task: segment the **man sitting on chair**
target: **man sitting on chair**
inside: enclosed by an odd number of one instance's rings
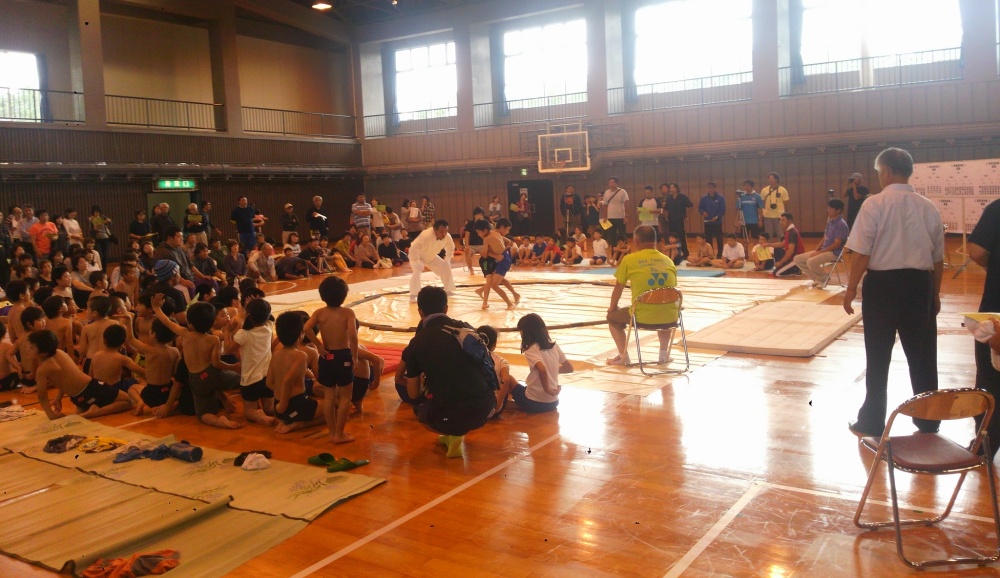
[[[793,260],[796,266],[812,279],[814,287],[821,287],[826,276],[823,270],[824,265],[830,263],[836,263],[842,252],[849,233],[849,226],[843,217],[844,203],[841,199],[829,199],[827,206],[827,212],[828,218],[823,239],[816,250],[796,255]]]
[[[615,272],[616,285],[613,290],[607,316],[610,332],[616,344],[618,355],[606,361],[611,365],[630,365],[626,329],[631,321],[630,307],[618,307],[619,301],[627,284],[631,284],[631,302],[633,306],[643,293],[650,290],[677,286],[676,267],[671,259],[656,249],[656,231],[648,225],[641,225],[633,231],[633,251],[622,259]],[[678,317],[677,303],[669,305],[649,305],[639,304],[636,309],[637,321],[644,324],[663,324],[676,321]],[[667,363],[671,331],[658,331],[660,346],[658,363]]]

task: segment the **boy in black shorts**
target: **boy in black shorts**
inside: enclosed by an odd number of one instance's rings
[[[339,277],[329,277],[322,282],[319,289],[320,297],[327,306],[314,312],[304,327],[305,335],[317,345],[320,353],[317,382],[327,389],[324,393],[324,412],[331,439],[335,444],[353,442],[354,437],[344,432],[350,406],[354,376],[354,368],[358,362],[358,342],[354,310],[341,306],[346,298],[348,291],[347,283]],[[318,337],[314,332],[314,327],[319,329]]]
[[[281,434],[320,425],[325,421],[323,407],[305,392],[305,380],[308,369],[309,355],[296,347],[303,334],[304,320],[299,311],[288,311],[280,314],[275,323],[275,329],[280,345],[273,353],[266,377],[268,387],[274,391],[276,402],[276,415],[278,422],[275,432]]]
[[[82,371],[68,354],[58,348],[59,342],[54,332],[47,330],[41,330],[31,334],[28,338],[31,349],[39,361],[36,371],[39,403],[50,420],[62,418],[62,397],[69,397],[77,407],[78,412],[82,417],[91,418],[123,412],[132,408],[132,403],[127,394],[111,386],[90,377]],[[51,387],[57,391],[55,398],[51,403],[48,397],[48,391]]]

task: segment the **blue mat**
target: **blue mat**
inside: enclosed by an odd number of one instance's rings
[[[721,277],[725,275],[725,271],[717,269],[710,269],[678,269],[677,272],[678,277]],[[596,275],[613,275],[614,268],[602,267],[602,268],[572,269],[573,273],[578,273]]]

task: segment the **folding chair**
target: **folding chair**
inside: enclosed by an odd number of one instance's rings
[[[988,392],[977,389],[949,389],[920,394],[903,403],[892,412],[881,438],[865,437],[861,440],[862,445],[875,453],[875,458],[853,522],[859,527],[871,530],[894,525],[897,542],[897,552],[901,560],[912,568],[921,569],[931,566],[950,564],[987,564],[1000,560],[1000,511],[998,507],[991,448],[986,429],[994,409],[994,399]],[[902,525],[932,525],[945,519],[950,513],[968,470],[985,468],[990,490],[990,501],[998,543],[995,553],[989,557],[951,558],[914,562],[904,556]],[[936,517],[901,520],[894,475],[896,469],[914,474],[935,475],[961,473],[945,511]],[[952,420],[982,416],[975,437],[969,445],[964,446],[936,433],[919,433],[891,437],[890,432],[897,415],[933,420]],[[893,521],[861,522],[862,512],[878,471],[880,460],[887,463],[892,503]]]
[[[683,304],[683,298],[681,293],[678,289],[670,287],[660,287],[643,292],[635,302],[630,309],[631,321],[631,329],[635,335],[638,363],[630,365],[638,365],[644,375],[649,376],[686,373],[690,366],[689,354],[682,314]],[[678,328],[680,329],[682,342],[685,358],[685,366],[683,370],[665,370],[653,372],[646,371],[642,358],[639,329],[654,331],[670,331],[670,339],[667,352],[668,359],[672,349],[673,339]],[[636,307],[640,304],[652,307],[658,306],[666,308],[676,304],[677,310],[677,317],[675,321],[659,324],[641,323],[636,320]]]
[[[832,275],[836,272],[837,278],[837,283],[843,287],[847,286],[843,282],[838,268],[842,263],[844,266],[845,272],[849,277],[849,271],[846,264],[843,260],[844,253],[847,249],[842,249],[840,255],[838,255],[835,261],[831,263],[824,264],[823,267],[830,267],[830,269],[826,276],[821,283],[820,288],[825,288],[829,282]]]

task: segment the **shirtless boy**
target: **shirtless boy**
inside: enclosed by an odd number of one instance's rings
[[[309,356],[297,347],[303,333],[304,320],[298,312],[288,311],[280,314],[275,323],[275,329],[280,345],[273,351],[267,374],[267,386],[274,391],[276,402],[276,415],[279,422],[275,431],[280,434],[319,425],[325,422],[324,408],[313,398],[306,395],[305,388],[305,381],[309,360]]]
[[[136,339],[131,329],[132,325],[130,316],[124,316],[123,320],[127,331],[129,344],[145,358],[145,372],[147,384],[134,384],[128,392],[136,406],[135,415],[142,415],[146,407],[150,408],[155,417],[164,418],[176,411],[188,415],[194,415],[193,399],[188,388],[184,387],[175,378],[181,357],[179,350],[171,345],[177,335],[158,319],[152,321],[152,332],[155,342],[151,345]]]
[[[353,309],[341,307],[348,293],[347,283],[339,277],[329,277],[320,284],[319,293],[326,306],[315,311],[304,327],[305,335],[316,344],[320,352],[317,381],[324,388],[324,412],[331,440],[336,444],[352,442],[355,438],[344,431],[350,407],[355,366],[358,362],[358,340]],[[318,337],[313,332],[314,326],[320,328]]]
[[[77,349],[79,356],[82,360],[82,368],[85,373],[89,373],[91,357],[103,347],[103,333],[109,327],[118,323],[114,320],[108,318],[112,306],[110,297],[105,295],[89,298],[87,317],[89,323],[83,327]]]
[[[19,380],[22,386],[22,393],[28,394],[35,393],[37,380],[36,371],[38,361],[28,339],[34,333],[45,330],[46,320],[43,312],[39,307],[32,306],[24,309],[20,312],[19,320],[23,328],[21,335],[8,351],[7,357],[9,365],[17,370],[20,376]],[[20,362],[15,356],[16,352],[20,354]]]
[[[480,266],[486,281],[481,293],[477,290],[483,297],[482,309],[485,310],[489,308],[488,300],[491,290],[495,289],[507,305],[507,309],[514,309],[514,304],[508,297],[501,287],[502,278],[496,274],[499,261],[504,258],[506,247],[503,237],[493,229],[487,220],[481,220],[474,223],[475,232],[483,241],[483,253],[480,259]]]
[[[58,339],[53,332],[45,330],[32,333],[28,338],[32,355],[37,357],[39,361],[36,373],[38,385],[38,398],[41,406],[50,420],[62,418],[62,397],[69,397],[76,406],[79,416],[87,418],[93,418],[129,410],[132,404],[127,394],[85,374],[67,353],[58,349]],[[48,396],[49,389],[56,389],[55,398],[51,403]]]
[[[230,420],[223,412],[226,408],[222,397],[225,391],[237,391],[240,386],[240,365],[223,363],[220,358],[221,341],[210,332],[215,319],[215,308],[210,303],[201,302],[190,305],[186,316],[191,329],[185,328],[177,324],[164,313],[161,306],[165,298],[161,293],[153,296],[152,305],[157,319],[177,335],[184,361],[189,371],[189,387],[193,396],[196,415],[203,423],[216,427],[234,429],[241,428],[244,424]]]
[[[42,304],[42,310],[44,311],[46,319],[46,329],[52,331],[56,334],[59,341],[59,349],[70,353],[74,351],[73,320],[63,316],[68,309],[65,299],[57,295],[53,295],[45,300]]]

